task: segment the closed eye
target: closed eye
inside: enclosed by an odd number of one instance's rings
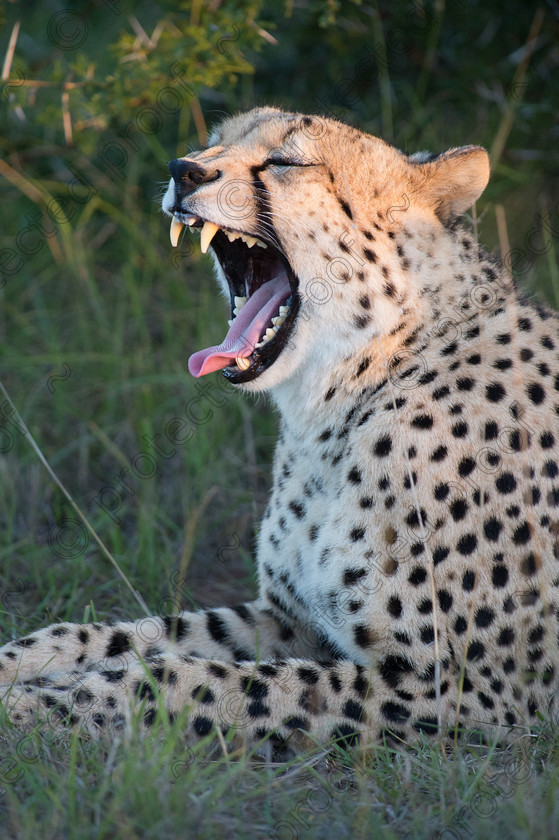
[[[265,160],[263,164],[265,168],[272,166],[285,168],[290,167],[307,167],[317,165],[313,162],[304,162],[300,160],[278,157],[273,157]]]

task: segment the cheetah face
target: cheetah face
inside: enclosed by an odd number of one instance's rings
[[[220,286],[230,304],[229,329],[220,345],[197,351],[189,358],[189,371],[197,377],[219,370],[234,384],[254,391],[272,388],[297,374],[303,365],[320,375],[361,350],[377,336],[388,335],[401,320],[405,304],[410,312],[415,304],[413,290],[399,283],[392,266],[378,257],[380,247],[395,254],[390,208],[402,203],[404,193],[407,215],[440,227],[433,195],[440,206],[442,185],[435,182],[430,194],[424,187],[437,167],[432,163],[416,162],[382,141],[329,119],[285,113],[269,107],[226,119],[210,138],[210,148],[170,162],[171,180],[163,201],[163,211],[171,217],[170,241],[175,247],[184,226],[201,231],[201,250],[212,254]]]

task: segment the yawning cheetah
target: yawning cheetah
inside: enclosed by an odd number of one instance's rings
[[[117,624],[55,625],[5,646],[0,652],[0,683],[10,685],[4,699],[14,724],[27,725],[37,717],[56,724],[70,721],[95,734],[126,728],[135,708],[146,727],[157,725],[159,712],[181,717],[193,738],[220,728],[226,739],[299,747],[337,737],[367,745],[389,733],[404,740],[447,733],[458,723],[504,739],[509,731],[555,715],[558,673],[559,542],[559,471],[555,449],[559,438],[559,328],[556,314],[519,296],[508,275],[456,220],[481,196],[489,177],[488,154],[478,146],[459,147],[441,155],[407,155],[376,138],[332,120],[262,108],[225,120],[213,134],[207,150],[170,162],[172,178],[163,202],[175,246],[184,225],[200,229],[202,250],[212,253],[220,286],[230,306],[230,327],[222,344],[193,353],[188,366],[196,378],[218,370],[243,391],[267,391],[282,418],[271,495],[258,538],[259,597],[239,606]]]

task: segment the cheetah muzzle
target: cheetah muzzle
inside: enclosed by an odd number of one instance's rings
[[[0,694],[15,725],[76,725],[97,736],[133,729],[131,716],[139,716],[143,730],[155,727],[163,714],[178,722],[193,740],[219,729],[228,744],[245,743],[269,757],[334,740],[370,745],[389,736],[403,742],[472,729],[501,740],[557,717],[559,586],[559,329],[557,313],[522,296],[498,261],[484,252],[460,218],[482,194],[489,177],[488,154],[477,145],[437,154],[406,155],[381,140],[332,120],[262,108],[224,120],[212,134],[208,148],[173,161],[163,209],[171,220],[171,245],[176,246],[185,226],[200,230],[202,252],[211,254],[231,324],[221,344],[194,352],[188,366],[196,378],[220,370],[236,388],[268,392],[281,418],[270,497],[257,539],[258,596],[242,605],[113,624],[55,624],[0,649]]]

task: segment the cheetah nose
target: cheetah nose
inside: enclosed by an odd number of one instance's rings
[[[186,159],[174,159],[169,164],[169,170],[177,188],[182,192],[187,192],[192,191],[201,184],[210,182],[219,178],[221,174],[220,170],[216,169],[211,171],[194,161]]]

